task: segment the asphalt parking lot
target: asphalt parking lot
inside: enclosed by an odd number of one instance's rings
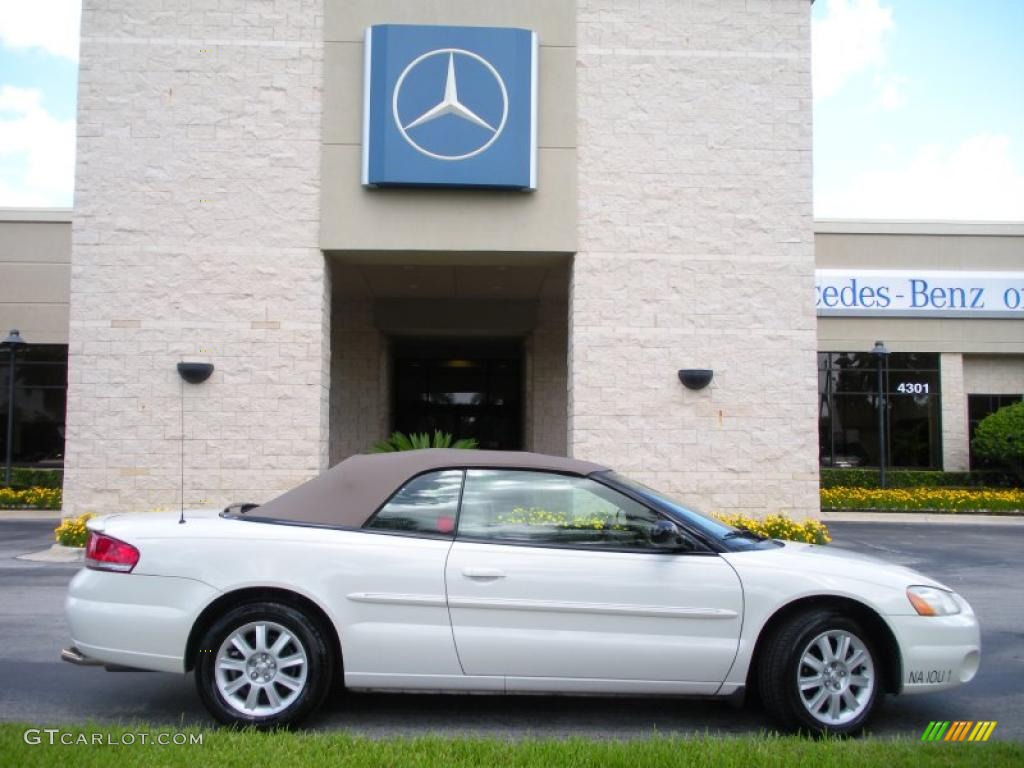
[[[978,677],[970,684],[946,693],[909,697],[887,697],[870,727],[873,735],[918,738],[930,720],[997,720],[992,739],[1024,740],[1024,541],[1024,527],[856,523],[831,523],[836,546],[852,548],[919,569],[958,590],[972,603],[983,624],[983,661]],[[16,560],[17,555],[44,549],[51,543],[52,522],[0,520],[0,711],[0,721],[22,721],[43,724],[145,720],[157,724],[211,724],[194,691],[192,676],[151,673],[109,673],[100,669],[76,667],[58,660],[59,651],[69,640],[62,612],[63,593],[76,567]],[[338,698],[307,725],[317,729],[343,729],[370,736],[436,733],[493,736],[525,736],[625,738],[652,734],[733,733],[756,732],[769,726],[762,713],[751,707],[736,709],[726,702],[670,699],[386,694],[353,694]]]

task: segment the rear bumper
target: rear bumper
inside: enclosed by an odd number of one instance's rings
[[[902,650],[902,694],[925,693],[949,689],[970,681],[977,673],[980,663],[980,628],[976,617],[965,602],[966,611],[954,616],[937,617],[913,616],[893,616],[887,617]]]
[[[185,672],[184,654],[189,633],[200,612],[219,593],[213,587],[193,579],[114,573],[83,569],[72,580],[65,603],[65,611],[74,645],[83,657],[110,665],[157,671]]]
[[[130,667],[119,665],[107,664],[97,659],[91,658],[83,654],[81,650],[76,646],[73,645],[60,651],[60,660],[79,666],[100,666],[109,671],[117,672],[122,671],[140,672],[141,671],[152,671],[134,667]]]

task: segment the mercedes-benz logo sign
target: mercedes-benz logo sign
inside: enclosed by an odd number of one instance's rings
[[[467,50],[455,48],[441,48],[424,53],[411,61],[399,75],[393,91],[393,118],[400,134],[413,148],[424,155],[439,160],[456,161],[471,158],[487,150],[501,134],[506,124],[509,102],[505,83],[492,64],[477,54]],[[471,146],[465,152],[447,153],[429,150],[424,144],[429,144],[422,136],[418,142],[414,137],[417,133],[416,129],[446,115],[451,115],[477,127]],[[500,96],[500,118],[496,120],[494,114],[481,115],[481,107],[468,98],[469,103],[460,100],[457,73],[467,67],[474,67],[479,70],[475,82],[494,89],[494,96]],[[422,79],[417,71],[423,64],[432,63],[435,57],[446,57],[447,70],[437,65],[428,70],[436,83],[437,102],[424,111],[408,109],[404,121],[400,105],[403,86],[408,85],[413,78],[417,81],[415,87],[418,94],[429,81],[424,71]],[[446,71],[443,82],[439,79],[441,71]]]

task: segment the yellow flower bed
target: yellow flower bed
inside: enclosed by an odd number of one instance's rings
[[[4,486],[0,491],[0,508],[31,509],[60,509],[62,502],[62,490],[58,488],[34,487],[23,489],[14,489]]]
[[[812,519],[796,521],[782,514],[769,515],[763,518],[750,517],[739,514],[719,514],[714,516],[728,525],[739,527],[773,538],[819,544],[826,544],[832,541],[827,526],[820,521]],[[627,530],[626,526],[615,522],[612,518],[596,514],[573,517],[562,511],[550,511],[545,509],[516,507],[511,512],[498,516],[501,523],[535,526],[549,526],[565,529]]]
[[[62,521],[55,530],[55,538],[57,542],[65,546],[76,547],[84,547],[88,536],[88,532],[86,526],[86,522],[94,516],[90,513],[86,513],[76,518],[67,518]]]
[[[827,526],[819,520],[809,519],[798,521],[790,518],[783,514],[771,514],[762,518],[750,517],[745,515],[719,513],[714,516],[728,525],[749,530],[770,538],[818,544],[828,544],[832,540]]]
[[[820,489],[821,509],[861,509],[963,511],[1016,512],[1024,511],[1024,489],[965,489],[934,487],[900,488],[885,489],[848,487],[836,487]]]
[[[549,526],[557,528],[609,530],[626,530],[625,526],[616,524],[610,517],[595,514],[576,516],[571,516],[567,513],[562,511],[552,511],[534,507],[526,508],[517,506],[508,513],[499,515],[498,521],[504,524],[534,526]]]

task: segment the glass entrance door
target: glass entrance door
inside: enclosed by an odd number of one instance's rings
[[[393,344],[394,406],[394,429],[407,433],[440,431],[450,433],[455,438],[475,438],[482,449],[519,450],[522,446],[522,346],[519,340],[477,340],[461,341],[399,340]]]

